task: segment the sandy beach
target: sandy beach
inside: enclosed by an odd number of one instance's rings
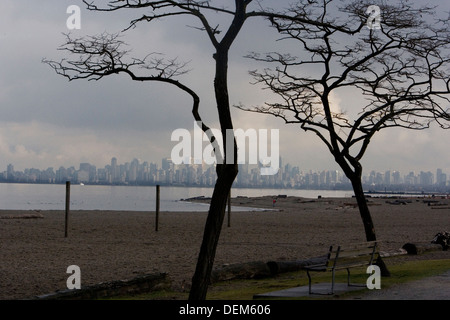
[[[78,265],[81,270],[81,284],[86,286],[108,281],[128,279],[148,273],[166,272],[176,290],[188,290],[197,259],[207,213],[191,212],[160,212],[158,231],[155,231],[155,212],[91,211],[71,211],[67,239],[64,235],[64,211],[0,211],[0,299],[24,299],[66,289],[67,266]],[[333,198],[308,199],[295,197],[278,198],[274,207],[271,196],[257,198],[238,197],[232,199],[232,206],[248,206],[267,210],[231,212],[231,227],[227,226],[226,215],[215,261],[215,267],[227,264],[257,261],[306,259],[323,255],[330,244],[366,241],[355,199]],[[430,242],[437,232],[450,231],[450,199],[437,199],[429,205],[420,198],[411,198],[401,204],[392,199],[371,197],[369,203],[378,239],[382,241],[381,251],[397,250],[407,243]],[[436,253],[438,258],[450,259],[450,251]]]

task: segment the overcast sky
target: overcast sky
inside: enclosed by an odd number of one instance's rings
[[[115,33],[126,27],[132,18],[140,17],[143,12],[133,11],[109,13],[88,12],[80,0],[1,0],[0,8],[0,171],[6,170],[7,164],[12,163],[17,169],[79,166],[79,162],[88,162],[99,167],[109,164],[112,157],[117,157],[119,164],[137,159],[160,163],[161,158],[169,157],[175,143],[170,140],[173,130],[179,128],[194,129],[190,98],[172,86],[165,84],[132,82],[126,75],[111,76],[98,81],[68,81],[54,72],[49,66],[41,62],[43,58],[59,60],[64,54],[56,49],[64,42],[63,33],[69,32],[65,22],[70,15],[66,11],[69,5],[75,4],[81,7],[81,29],[71,31],[74,36],[98,34],[105,31]],[[201,100],[200,110],[209,126],[219,128],[213,94],[213,49],[205,34],[185,25],[198,26],[197,21],[167,19],[159,22],[141,24],[138,28],[128,31],[122,39],[130,44],[133,56],[142,57],[149,52],[160,52],[189,62],[190,73],[180,78],[200,94]],[[442,169],[450,174],[450,132],[435,128],[418,132],[393,129],[378,133],[373,140],[363,160],[364,170],[398,170],[402,172]],[[306,133],[292,125],[288,126],[274,118],[233,109],[234,128],[279,129],[280,139],[280,154],[284,163],[288,162],[305,170],[337,169],[331,156],[321,141],[311,133]],[[275,37],[275,33],[264,20],[251,20],[244,27],[232,49],[229,68],[230,98],[232,104],[258,105],[270,98],[270,93],[252,86],[248,71],[253,67],[249,60],[242,57],[250,51],[269,51],[268,46]],[[438,0],[443,12],[450,10],[449,1]],[[336,97],[336,102],[343,106],[349,97]]]

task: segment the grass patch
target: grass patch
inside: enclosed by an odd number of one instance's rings
[[[207,298],[213,300],[220,300],[224,299],[237,300],[244,300],[253,299],[253,295],[263,293],[279,290],[308,285],[308,279],[305,271],[298,271],[300,272],[281,274],[274,278],[257,280],[247,280],[241,281],[235,280],[224,283],[220,283],[215,285],[210,288]],[[411,261],[390,266],[387,261],[388,268],[391,273],[391,277],[381,277],[381,288],[387,288],[395,284],[399,284],[442,273],[450,269],[450,258],[443,260],[429,260]],[[356,268],[351,270],[351,282],[365,284],[368,276],[365,268]],[[331,282],[331,272],[321,272],[319,273],[312,273],[312,283]],[[347,283],[347,271],[341,270],[336,273],[335,282]],[[354,291],[339,295],[341,297],[349,296],[359,291]],[[319,299],[332,299],[334,296],[324,296]],[[309,298],[299,298],[302,299],[311,299]]]
[[[272,278],[244,280],[236,280],[226,281],[214,284],[208,289],[207,300],[252,300],[254,295],[257,294],[280,290],[301,286],[307,286],[309,282],[305,271],[298,271],[300,272],[284,273]],[[411,261],[390,265],[387,258],[386,263],[391,274],[391,277],[381,277],[381,288],[387,288],[395,284],[399,284],[420,279],[426,277],[440,274],[450,269],[450,259],[438,260],[423,260]],[[135,296],[121,297],[117,297],[113,299],[149,300],[185,300],[189,297],[187,292],[165,291],[159,291]],[[351,269],[351,282],[365,284],[368,276],[365,268]],[[331,272],[312,273],[313,283],[327,282],[331,283]],[[346,283],[347,279],[347,274],[345,270],[336,272],[336,282]],[[340,298],[347,297],[360,291],[354,291],[339,295]],[[332,299],[336,296],[325,296],[320,299]],[[299,298],[303,300],[307,300],[310,298]]]

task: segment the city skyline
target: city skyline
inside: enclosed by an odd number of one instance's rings
[[[76,183],[90,184],[151,185],[160,184],[164,185],[199,186],[213,187],[215,182],[216,176],[214,165],[200,164],[174,164],[170,158],[163,158],[158,162],[143,161],[136,158],[130,161],[121,162],[114,156],[109,163],[101,167],[85,162],[69,167],[59,166],[56,170],[53,166],[45,169],[27,168],[21,171],[15,170],[13,164],[7,164],[6,171],[0,172],[0,182],[43,183],[62,183],[69,181]],[[239,173],[234,183],[234,187],[261,187],[288,188],[351,189],[351,184],[340,170],[332,169],[304,170],[300,166],[284,162],[280,156],[280,168],[277,174],[270,176],[261,176],[258,166],[246,164],[240,164]],[[371,170],[363,174],[362,181],[367,190],[371,188],[375,191],[388,187],[396,191],[405,191],[423,188],[429,191],[450,192],[450,183],[448,174],[440,168],[429,168],[416,172],[411,171],[391,170],[377,171]]]
[[[81,162],[95,161],[97,166],[107,163],[114,154],[122,158],[159,159],[169,156],[174,145],[171,141],[171,133],[178,128],[191,129],[193,120],[190,100],[182,93],[162,84],[146,84],[132,81],[124,76],[113,76],[97,81],[67,81],[42,62],[43,58],[51,59],[68,58],[58,49],[65,40],[63,33],[69,32],[66,25],[68,6],[74,4],[71,0],[54,1],[44,0],[37,2],[10,0],[3,0],[0,20],[3,68],[0,77],[0,104],[3,110],[0,124],[0,165],[4,167],[11,162],[19,171],[34,166],[38,168],[77,165]],[[195,28],[186,28],[193,20],[187,18],[143,24],[123,34],[132,51],[132,57],[141,58],[152,52],[161,52],[172,58],[176,53],[182,62],[189,61],[190,72],[179,78],[197,92],[201,100],[199,111],[206,124],[212,128],[219,128],[212,84],[214,73],[213,49]],[[424,132],[396,129],[381,131],[374,137],[361,164],[368,170],[379,170],[401,168],[410,171],[436,167],[450,173],[450,149],[448,145],[450,132],[434,126]],[[298,52],[298,47],[291,47],[278,40],[279,36],[267,21],[254,19],[244,27],[231,51],[229,70],[230,103],[234,105],[257,106],[271,100],[271,93],[250,84],[253,80],[248,71],[265,66],[244,58],[250,52]],[[297,125],[286,125],[283,121],[259,114],[249,113],[232,108],[234,128],[250,129],[280,129],[280,155],[290,163],[298,162],[304,169],[335,168],[334,159],[327,149],[314,134],[306,134]],[[92,13],[81,4],[81,30],[71,30],[74,38],[106,32],[115,33],[127,27],[129,22],[137,17],[138,11],[122,11],[104,15]],[[360,111],[361,105],[350,91],[332,97],[336,108],[352,113]],[[449,1],[435,0],[439,13],[449,11]],[[288,0],[262,3],[275,9],[288,5]],[[249,10],[258,9],[254,2]]]

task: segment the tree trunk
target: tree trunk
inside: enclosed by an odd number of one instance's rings
[[[233,129],[229,104],[227,81],[228,51],[228,47],[219,49],[215,55],[216,63],[216,73],[214,83],[216,99],[222,134],[224,153],[222,157],[225,163],[216,165],[217,178],[210,204],[210,208],[205,226],[203,239],[195,272],[193,277],[189,300],[202,300],[206,299],[206,295],[213,267],[216,250],[220,235],[224,219],[228,196],[235,178],[238,172],[237,159],[237,146],[233,135],[229,135],[228,138],[233,138],[233,149],[234,147],[233,159],[228,159],[227,147],[232,145],[226,143],[227,137],[227,131]]]
[[[369,209],[365,195],[363,189],[361,179],[361,175],[356,174],[350,178],[355,195],[359,209],[360,215],[363,223],[367,241],[376,241],[376,236],[375,229]],[[383,276],[390,276],[390,273],[381,256],[378,256],[376,263],[380,268],[381,274]]]
[[[223,224],[229,191],[237,174],[237,166],[231,165],[222,165],[222,169],[216,182],[211,201],[209,212],[205,226],[203,239],[195,272],[192,281],[192,286],[190,291],[189,300],[205,300],[208,287],[210,283],[210,279],[214,262],[216,250]]]
[[[350,178],[355,195],[359,209],[360,214],[363,223],[367,241],[375,241],[376,237],[374,225],[371,216],[365,195],[364,193],[360,176],[356,174],[355,176]]]
[[[235,0],[236,11],[232,22],[228,30],[225,34],[220,43],[215,43],[216,52],[214,58],[216,62],[215,67],[214,89],[222,135],[224,154],[221,156],[225,163],[216,165],[217,178],[205,227],[203,241],[201,246],[195,273],[193,277],[189,300],[202,300],[206,299],[206,295],[212,271],[217,246],[223,224],[228,197],[233,183],[238,173],[237,156],[237,145],[233,134],[228,136],[228,139],[233,139],[232,143],[227,143],[227,134],[227,130],[233,130],[228,91],[227,75],[228,73],[228,53],[232,44],[244,23],[246,18],[245,14],[248,1]],[[233,148],[233,153],[230,152],[229,148]],[[230,159],[231,154],[234,156]]]

